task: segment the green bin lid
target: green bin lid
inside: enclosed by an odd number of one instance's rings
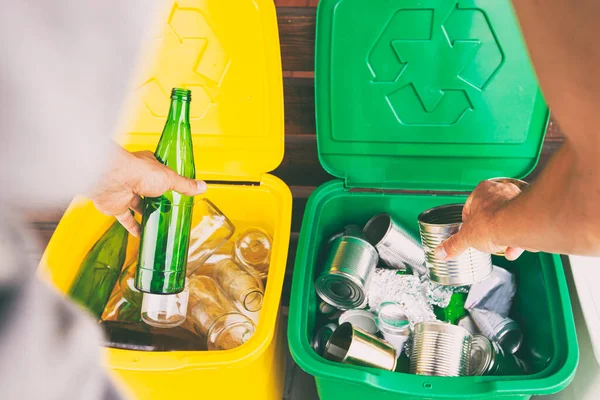
[[[549,112],[538,85],[517,20],[509,0],[321,0],[317,16],[316,87],[317,136],[320,162],[329,173],[346,180],[349,187],[401,189],[471,189],[481,180],[497,176],[523,178],[535,167],[542,147]]]

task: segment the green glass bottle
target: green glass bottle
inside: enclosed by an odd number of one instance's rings
[[[75,301],[90,310],[96,317],[100,318],[125,262],[128,237],[128,233],[119,222],[115,222],[90,250],[82,263],[78,274],[69,292],[69,296]]]
[[[451,323],[452,324],[456,324],[458,320],[467,314],[467,312],[464,306],[468,293],[457,292],[457,293],[452,294],[448,307],[442,308],[434,305],[434,312],[437,318],[442,321]]]
[[[183,195],[173,191],[169,191],[158,198],[144,198],[144,208],[138,265],[135,282],[136,288],[143,292],[158,294],[175,294],[184,290],[188,249],[194,197]],[[176,88],[171,91],[171,103],[167,121],[155,153],[157,160],[184,177],[195,179],[195,170],[192,139],[189,118],[191,91]]]

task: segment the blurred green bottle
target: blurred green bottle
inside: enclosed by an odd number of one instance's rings
[[[144,200],[144,208],[138,265],[135,282],[136,288],[143,292],[158,294],[175,294],[184,290],[188,249],[194,197],[182,195],[172,190],[159,197],[153,198],[147,196]],[[195,179],[195,170],[192,139],[189,118],[191,91],[183,89],[174,88],[171,93],[171,103],[167,121],[155,153],[157,160],[184,177]]]
[[[456,325],[457,321],[468,313],[464,307],[466,299],[468,295],[467,293],[457,292],[457,293],[452,294],[448,307],[442,308],[434,305],[434,312],[437,318],[442,321],[451,323]]]
[[[125,261],[128,237],[128,233],[119,222],[115,222],[96,243],[86,256],[80,268],[79,273],[69,291],[69,296],[75,301],[90,310],[96,317],[100,318],[123,267]]]

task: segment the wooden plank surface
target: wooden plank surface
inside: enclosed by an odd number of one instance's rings
[[[316,26],[315,22],[316,8],[295,8],[283,7],[277,9],[281,50],[282,56],[282,65],[284,71],[314,71],[314,52],[315,30]]]

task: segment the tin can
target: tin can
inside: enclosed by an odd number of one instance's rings
[[[507,375],[521,375],[528,374],[529,370],[527,366],[523,361],[512,354],[505,352],[503,348],[496,342],[490,340],[484,336],[480,335],[475,335],[472,340],[472,346],[471,350],[469,375],[477,376],[488,375],[504,376]]]
[[[404,348],[410,337],[411,332],[409,319],[404,312],[402,306],[395,302],[386,302],[381,304],[378,311],[376,320],[377,326],[385,340],[395,348],[397,359],[403,352]]]
[[[379,330],[377,326],[375,315],[369,311],[365,310],[347,310],[340,315],[339,320],[340,325],[347,322],[353,326],[361,329],[368,333],[372,334],[376,334]]]
[[[363,366],[382,369],[390,371],[394,371],[396,366],[397,360],[394,348],[386,342],[348,323],[344,323],[336,329],[327,343],[325,348],[324,357],[329,360],[352,365]]]
[[[335,330],[337,329],[337,325],[333,323],[330,323],[319,328],[313,337],[311,344],[311,346],[316,353],[322,356],[324,355],[325,347],[330,338]]]
[[[407,269],[407,267],[424,265],[425,261],[425,256],[422,248],[416,239],[410,234],[388,214],[383,213],[372,217],[367,223],[364,228],[365,235],[370,243],[375,246],[381,258],[388,266],[398,269]]]
[[[335,239],[331,244],[322,272],[315,282],[316,292],[322,300],[335,307],[343,310],[363,307],[367,302],[366,288],[379,259],[376,249],[368,241],[355,237],[343,236]]]
[[[491,255],[472,248],[467,249],[463,254],[451,260],[440,260],[435,257],[434,252],[435,248],[451,236],[459,231],[462,224],[463,204],[451,204],[430,209],[420,214],[418,218],[422,242],[425,253],[429,279],[440,284],[450,286],[466,286],[483,280],[492,273],[492,264]]]
[[[415,275],[416,274],[419,277],[426,277],[428,272],[425,262],[422,264],[417,265],[415,264],[410,266],[410,267]]]
[[[491,340],[496,342],[505,350],[512,354],[516,353],[522,343],[523,337],[522,333],[517,322],[507,317],[504,317],[494,312],[485,310],[473,309],[469,311],[475,323],[483,335]]]
[[[518,187],[521,191],[525,190],[529,185],[528,183],[522,180],[514,178],[502,177],[495,177],[497,178],[492,178],[487,180],[491,182],[507,183],[511,183]],[[505,249],[500,252],[496,253],[493,254],[499,256],[504,256],[505,254],[506,249]]]
[[[323,301],[322,300],[319,304],[318,308],[318,312],[322,315],[329,320],[336,321],[337,321],[341,313],[342,312],[338,309],[327,303]]]
[[[329,243],[331,243],[336,239],[343,236],[348,236],[357,237],[362,239],[366,239],[366,237],[362,229],[357,225],[346,225],[343,231],[336,234],[329,239]]]
[[[414,374],[434,376],[468,376],[472,339],[471,334],[464,328],[446,323],[438,322],[420,322],[414,326],[413,342],[410,360],[410,372]]]

